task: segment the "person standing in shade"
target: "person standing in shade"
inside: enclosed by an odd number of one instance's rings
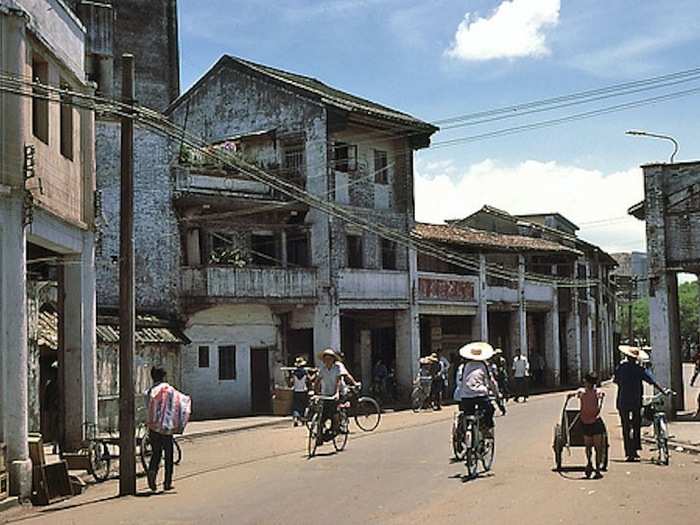
[[[512,367],[514,383],[514,401],[517,402],[521,397],[526,403],[529,395],[529,388],[528,384],[530,373],[530,366],[527,358],[522,354],[520,349],[517,349],[513,360]]]
[[[306,369],[307,363],[303,357],[297,357],[295,360],[295,369],[292,373],[291,377],[293,396],[293,402],[292,407],[294,428],[299,425],[308,405],[308,385],[309,375]]]
[[[541,353],[535,352],[533,355],[532,364],[534,385],[540,386],[544,384],[544,377],[545,361],[543,356]]]
[[[639,364],[644,358],[648,358],[648,354],[639,348],[630,346],[623,345],[618,348],[626,359],[615,369],[614,380],[618,387],[616,406],[621,419],[625,454],[627,463],[640,460],[638,452],[642,450],[641,441],[641,415],[643,388],[643,381],[664,392],[669,392],[658,384],[650,371]]]

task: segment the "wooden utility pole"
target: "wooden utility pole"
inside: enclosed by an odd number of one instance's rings
[[[134,189],[134,176],[133,141],[134,127],[132,114],[121,118],[121,190],[120,213],[120,348],[119,388],[120,396],[119,408],[120,480],[120,496],[136,495],[135,414],[134,375],[135,297],[133,231]],[[122,57],[122,101],[133,106],[134,100],[134,56],[125,53]]]

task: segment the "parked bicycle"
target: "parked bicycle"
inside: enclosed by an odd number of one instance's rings
[[[359,428],[366,432],[370,432],[376,429],[379,425],[381,418],[381,409],[379,404],[373,397],[366,395],[360,395],[362,384],[348,387],[347,393],[342,400],[349,402],[348,415],[352,417]]]
[[[431,408],[431,387],[432,379],[428,378],[420,378],[415,381],[411,396],[411,405],[414,412],[417,412]]]
[[[343,451],[347,444],[349,432],[349,418],[347,412],[348,403],[339,403],[337,409],[337,426],[334,428],[330,418],[324,421],[323,413],[324,409],[324,401],[331,401],[335,402],[336,398],[332,396],[315,396],[311,399],[308,412],[310,419],[307,424],[308,430],[308,456],[310,460],[316,453],[317,447],[325,441],[332,441],[335,449],[338,452]]]
[[[655,443],[657,455],[657,463],[665,465],[669,465],[670,461],[670,457],[668,445],[669,434],[668,433],[668,424],[665,410],[666,400],[677,393],[670,391],[666,392],[660,392],[647,399],[643,406],[642,415],[645,426],[653,425]]]

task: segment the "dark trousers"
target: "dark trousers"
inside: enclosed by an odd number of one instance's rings
[[[153,477],[156,478],[163,452],[165,456],[165,467],[164,486],[168,487],[172,485],[173,469],[173,457],[174,445],[173,436],[161,434],[150,430],[149,435],[152,446],[152,455],[149,466],[149,471],[153,473]]]
[[[529,395],[529,387],[528,383],[529,379],[528,377],[514,377],[514,400],[516,401],[520,398],[527,400]]]
[[[462,398],[460,401],[460,411],[466,416],[471,416],[475,415],[477,407],[483,412],[483,421],[486,428],[494,428],[495,425],[494,420],[494,408],[488,396],[483,397],[469,398]]]
[[[431,385],[431,391],[430,395],[432,404],[433,404],[434,408],[439,409],[441,408],[441,403],[442,391],[444,384],[444,380],[441,378],[437,379],[433,379]]]
[[[641,444],[641,409],[636,409],[632,410],[619,410],[622,427],[625,454],[628,458],[636,455],[638,451],[642,449]]]

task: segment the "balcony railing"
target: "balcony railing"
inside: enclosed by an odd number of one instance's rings
[[[278,268],[251,268],[213,267],[201,268],[183,268],[181,276],[181,291],[185,296],[201,299],[239,300],[252,299],[286,300],[301,302],[308,302],[316,299],[317,293],[317,273],[315,268],[296,268],[292,269]]]
[[[344,269],[339,272],[338,287],[338,293],[341,300],[388,301],[409,301],[408,272],[399,271],[352,269]]]

